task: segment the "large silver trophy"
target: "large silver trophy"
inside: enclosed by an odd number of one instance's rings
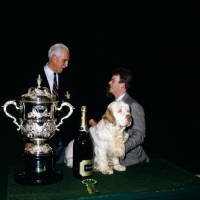
[[[18,131],[21,130],[22,135],[31,140],[32,142],[25,146],[23,157],[24,157],[25,168],[23,170],[16,174],[14,178],[16,182],[25,185],[44,185],[54,183],[63,179],[63,174],[59,171],[55,169],[56,160],[56,156],[53,150],[48,143],[44,142],[54,136],[59,129],[58,127],[63,124],[63,120],[67,118],[72,114],[73,110],[73,106],[67,102],[62,102],[59,108],[58,105],[58,101],[56,101],[56,96],[50,93],[49,89],[45,87],[41,87],[42,78],[41,80],[40,74],[37,79],[37,87],[32,87],[28,89],[28,93],[24,94],[19,102],[19,107],[15,101],[8,101],[4,104],[3,109],[7,116],[13,119],[13,123],[18,126]],[[20,124],[15,117],[8,113],[7,108],[10,105],[14,105],[17,110],[21,113],[22,117],[23,118],[19,118]],[[59,123],[56,124],[57,120],[55,117],[58,111],[61,111],[64,106],[67,106],[69,110],[67,114],[61,118]]]

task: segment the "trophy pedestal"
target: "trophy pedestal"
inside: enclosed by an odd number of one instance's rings
[[[15,182],[16,182],[23,185],[28,185],[32,186],[45,185],[51,184],[62,180],[63,176],[63,174],[59,171],[55,169],[55,159],[56,155],[54,153],[51,153],[47,154],[25,154],[23,155],[25,164],[25,169],[15,174],[14,178]]]

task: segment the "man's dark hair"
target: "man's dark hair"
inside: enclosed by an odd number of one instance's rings
[[[112,77],[114,75],[119,75],[120,77],[119,83],[125,83],[126,90],[127,89],[131,88],[130,87],[130,83],[132,79],[132,74],[130,70],[123,68],[119,68],[115,69],[112,73]]]

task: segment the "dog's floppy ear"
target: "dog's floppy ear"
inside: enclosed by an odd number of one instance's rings
[[[102,118],[110,123],[114,124],[115,126],[116,124],[116,120],[111,109],[108,108],[105,113],[102,117]]]

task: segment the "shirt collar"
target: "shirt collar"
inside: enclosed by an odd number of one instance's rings
[[[116,99],[114,100],[117,101],[121,101],[124,96],[126,93],[123,94]]]
[[[46,64],[44,68],[46,73],[50,76],[53,76],[51,75],[55,73],[48,67],[48,64]]]

